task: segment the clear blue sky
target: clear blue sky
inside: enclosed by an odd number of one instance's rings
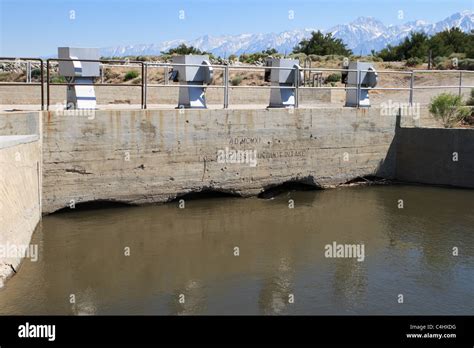
[[[192,39],[206,34],[213,35],[266,32],[277,32],[298,28],[309,28],[326,29],[334,25],[347,23],[360,16],[374,16],[386,24],[395,24],[418,19],[423,19],[432,22],[441,20],[455,12],[474,9],[474,0],[345,0],[156,0],[0,0],[0,56],[42,56],[55,53],[58,46],[102,47],[143,43],[157,43],[165,40],[178,39]],[[294,20],[288,19],[289,11],[294,11]],[[185,20],[180,20],[180,10],[184,10]],[[399,11],[403,11],[404,19],[398,19]],[[70,18],[73,10],[75,18]]]

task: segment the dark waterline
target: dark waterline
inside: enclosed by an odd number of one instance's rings
[[[0,314],[470,314],[474,314],[474,190],[410,186],[377,186],[344,188],[320,191],[288,192],[271,200],[230,198],[214,198],[186,201],[186,209],[177,209],[177,202],[164,205],[93,210],[47,216],[35,232],[32,243],[39,246],[39,262],[24,261],[18,273],[0,291]],[[365,245],[365,260],[325,258],[324,246],[333,242]],[[295,209],[288,209],[288,199],[294,200]],[[185,304],[178,303],[180,293],[185,295]],[[399,293],[404,295],[404,304],[397,303]],[[452,256],[453,247],[459,248],[459,256]],[[76,304],[70,304],[70,294],[75,294]],[[236,245],[240,250],[240,256],[233,256]],[[399,199],[403,199],[404,209],[398,209]],[[124,256],[125,247],[130,247],[130,256]],[[290,293],[294,295],[294,303],[288,303]]]

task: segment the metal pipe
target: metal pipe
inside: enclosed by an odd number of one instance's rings
[[[414,85],[414,73],[412,70],[410,80],[410,86],[409,103],[411,107],[413,104],[413,95],[414,89],[413,91]]]
[[[145,74],[144,65],[142,62],[141,67],[141,81],[142,79],[141,88],[141,109],[144,109],[144,101],[145,95],[144,97],[145,90],[144,85],[145,87]]]
[[[224,108],[226,109],[228,108],[229,96],[229,67],[227,64],[226,67],[224,70]]]
[[[26,81],[27,83],[31,83],[31,65],[30,61],[27,61],[26,64]]]
[[[40,59],[40,69],[41,87],[41,109],[43,112],[44,108],[44,70],[44,63],[42,59]]]
[[[47,77],[46,81],[47,85],[47,99],[46,110],[50,111],[49,110],[50,98],[50,70],[49,72],[50,66],[50,61],[48,58],[46,65],[46,69]]]
[[[474,73],[474,71],[472,70],[430,70],[418,69],[420,70],[415,70],[413,71],[424,73],[456,73],[460,72],[467,73]]]
[[[462,71],[460,71],[459,74],[459,97],[463,96],[462,95]]]
[[[414,87],[415,91],[417,89],[432,89],[445,88],[445,89],[449,88],[453,88],[457,89],[462,88],[474,88],[474,84],[473,86],[458,86],[460,85],[455,86],[451,85],[444,86],[440,85],[442,86],[426,86]]]
[[[146,62],[144,62],[144,109],[147,109],[147,94],[148,76],[148,66]]]
[[[299,104],[299,91],[300,73],[299,67],[297,64],[294,68],[295,71],[294,72],[296,75],[294,80],[295,82],[295,102],[294,107],[297,108],[298,108]]]
[[[359,109],[360,105],[360,96],[361,98],[360,91],[361,91],[360,87],[361,72],[363,71],[359,70],[357,74],[357,106]]]

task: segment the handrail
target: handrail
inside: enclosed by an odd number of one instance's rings
[[[21,57],[0,57],[0,61],[12,61],[10,60],[17,61],[39,61],[40,63],[40,82],[37,83],[29,82],[28,85],[34,85],[32,86],[39,85],[40,85],[41,101],[41,110],[44,110],[44,63],[43,59],[39,58]],[[11,85],[11,83],[6,82],[8,83],[1,82],[0,85]]]
[[[200,85],[160,84],[148,83],[148,67],[165,68],[165,82],[166,80],[166,70],[171,69],[176,66],[201,67],[210,67],[223,70],[223,84],[203,86],[207,88],[223,89],[224,93],[223,109],[229,108],[229,90],[246,88],[267,89],[295,89],[295,107],[299,107],[299,89],[344,90],[357,90],[359,94],[361,90],[409,91],[409,104],[413,104],[415,90],[432,89],[458,89],[460,96],[463,89],[474,88],[474,86],[463,84],[463,74],[474,73],[470,70],[437,70],[415,69],[409,71],[397,70],[377,70],[377,74],[396,74],[409,76],[409,87],[365,87],[359,86],[355,87],[347,86],[306,86],[306,72],[314,72],[318,73],[334,71],[339,72],[355,72],[359,75],[363,72],[368,72],[372,70],[362,70],[338,68],[307,67],[306,63],[303,68],[298,66],[293,67],[249,66],[222,64],[192,64],[182,63],[148,62],[134,60],[100,59],[96,60],[73,58],[69,59],[63,58],[51,58],[46,60],[46,109],[49,110],[50,98],[50,86],[64,86],[79,85],[74,82],[55,83],[51,82],[50,70],[52,62],[70,61],[93,62],[102,63],[102,66],[116,66],[120,64],[141,69],[141,109],[147,109],[147,89],[155,87],[170,87],[175,88],[204,87]],[[229,86],[230,70],[238,71],[245,70],[268,70],[266,69],[285,70],[296,70],[295,84],[288,86],[274,86],[270,85],[256,86]],[[459,83],[455,85],[415,85],[415,77],[418,73],[422,74],[429,73],[449,73],[459,75]],[[31,82],[27,85],[41,85],[41,110],[44,110],[44,85],[45,81],[44,70],[44,62],[41,58],[21,57],[0,57],[0,61],[40,61],[41,82]],[[81,83],[81,85],[128,87],[136,87],[138,85],[122,83],[95,83]],[[0,86],[12,86],[26,84],[22,82],[0,82]],[[299,81],[300,77],[299,71],[304,73],[303,81]],[[305,84],[300,86],[300,82]]]

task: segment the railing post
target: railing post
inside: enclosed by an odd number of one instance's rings
[[[41,89],[40,87],[41,93],[41,109],[43,112],[44,108],[44,66],[43,61],[44,60],[40,59],[40,77]]]
[[[462,71],[460,71],[459,74],[459,97],[463,96],[462,95]]]
[[[411,107],[413,105],[413,101],[414,83],[414,72],[412,69],[411,73],[410,82],[410,88],[409,103]]]
[[[358,109],[360,107],[361,87],[360,80],[361,82],[361,72],[359,69],[357,72],[357,92],[356,90],[357,96],[357,105]]]
[[[146,109],[147,109],[147,85],[148,81],[147,80],[148,70],[148,66],[147,62],[143,62],[142,65],[143,68],[144,66],[144,101],[143,108]]]
[[[229,96],[229,68],[228,64],[226,64],[224,70],[223,79],[224,77],[224,109],[226,109],[228,108]]]
[[[31,79],[31,63],[32,62],[28,61],[26,63],[26,77],[27,83],[31,83],[32,82]]]
[[[294,68],[295,70],[295,108],[298,108],[299,106],[299,90],[300,76],[300,72],[298,64],[297,66],[296,64]]]
[[[141,109],[144,109],[144,90],[145,78],[145,74],[144,65],[142,61],[141,64],[141,99]]]
[[[46,71],[47,79],[46,77],[47,91],[47,95],[46,110],[50,111],[49,110],[50,98],[50,61],[48,58],[46,65]]]

